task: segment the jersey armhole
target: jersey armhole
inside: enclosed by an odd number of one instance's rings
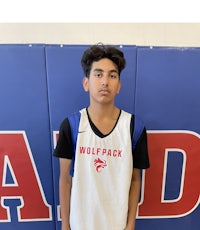
[[[133,122],[133,124],[131,126],[131,130],[132,146],[133,150],[135,150],[137,143],[142,133],[144,128],[144,124],[143,123],[137,116],[133,115],[132,116],[131,122]]]
[[[70,115],[67,117],[70,125],[71,133],[72,137],[73,151],[72,161],[70,171],[70,175],[73,176],[74,174],[74,164],[75,160],[76,146],[77,139],[79,126],[80,119],[80,115],[81,115],[80,111],[75,113],[74,113]]]

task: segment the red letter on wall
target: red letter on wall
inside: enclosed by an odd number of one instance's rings
[[[142,199],[139,208],[138,216],[142,218],[163,218],[183,216],[188,214],[194,210],[198,206],[199,202],[200,194],[200,185],[199,181],[200,169],[200,137],[197,133],[186,131],[153,131],[148,133],[148,143],[151,166],[146,172],[144,178],[144,185],[142,193]],[[184,158],[182,172],[182,181],[180,191],[179,198],[175,200],[163,200],[163,191],[165,191],[165,184],[166,162],[165,162],[167,158],[165,157],[168,151],[172,151],[177,149],[184,154]]]
[[[52,220],[51,208],[46,202],[44,194],[35,165],[33,160],[32,155],[25,132],[0,132],[0,174],[2,177],[0,188],[1,205],[0,206],[0,222],[10,221],[10,212],[9,207],[5,207],[4,200],[9,199],[20,199],[21,205],[17,207],[18,219],[20,221]],[[11,184],[6,183],[6,174],[8,167],[10,171],[13,179],[13,183]]]

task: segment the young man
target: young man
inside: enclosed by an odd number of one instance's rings
[[[79,129],[74,133],[75,127],[70,121],[69,117],[62,122],[60,129],[58,142],[55,150],[54,155],[60,158],[60,176],[59,183],[60,199],[62,222],[62,230],[134,230],[135,222],[140,190],[140,169],[145,169],[149,167],[149,162],[147,148],[147,139],[145,127],[142,124],[135,116],[120,109],[115,106],[115,97],[120,91],[121,84],[120,79],[120,75],[125,66],[126,62],[122,51],[112,46],[94,45],[87,49],[84,53],[81,61],[85,76],[83,80],[84,91],[89,92],[90,102],[89,107],[83,109],[79,111],[80,119],[76,123]],[[136,143],[133,143],[134,136],[138,136]],[[139,133],[134,131],[139,128]]]

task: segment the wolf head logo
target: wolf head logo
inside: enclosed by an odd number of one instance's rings
[[[95,167],[97,172],[100,172],[103,168],[107,166],[107,165],[105,160],[101,160],[100,158],[94,160],[94,165]]]

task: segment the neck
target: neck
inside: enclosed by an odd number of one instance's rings
[[[96,119],[101,118],[101,119],[107,117],[113,118],[118,117],[119,112],[119,108],[118,108],[114,105],[98,105],[100,106],[94,105],[96,106],[91,105],[88,107],[88,111],[91,117],[96,118]]]

